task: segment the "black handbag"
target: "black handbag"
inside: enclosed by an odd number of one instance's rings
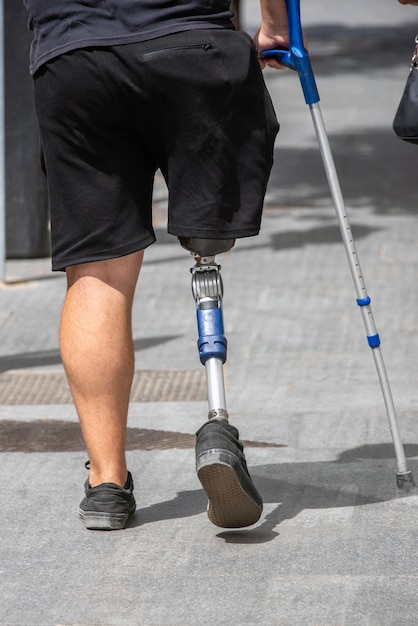
[[[416,46],[411,62],[409,74],[393,123],[393,129],[396,136],[403,140],[417,144],[418,142],[418,34],[415,39]]]

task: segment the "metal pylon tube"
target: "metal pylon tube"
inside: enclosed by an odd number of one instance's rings
[[[223,364],[221,360],[215,357],[207,360],[205,364],[208,394],[208,398],[209,418],[218,417],[227,417],[226,399],[223,368]]]

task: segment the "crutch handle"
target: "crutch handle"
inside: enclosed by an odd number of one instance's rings
[[[290,69],[297,71],[299,76],[306,104],[310,105],[319,102],[320,99],[310,61],[309,55],[304,45],[300,13],[300,0],[285,0],[287,9],[289,40],[289,49],[274,49],[261,52],[262,58],[273,58]]]

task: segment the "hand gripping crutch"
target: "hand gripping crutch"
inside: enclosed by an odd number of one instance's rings
[[[273,57],[282,64],[298,72],[306,104],[309,106],[331,194],[334,202],[339,225],[357,295],[357,303],[361,311],[367,334],[367,339],[373,354],[385,403],[396,456],[398,469],[397,476],[397,488],[406,492],[412,491],[415,487],[412,473],[407,468],[405,455],[395,408],[380,345],[380,339],[376,329],[371,309],[370,298],[367,294],[366,288],[344,203],[334,161],[325,128],[319,104],[319,96],[308,53],[304,45],[300,15],[300,0],[285,0],[287,8],[289,37],[289,49],[277,49],[261,52],[264,58]]]

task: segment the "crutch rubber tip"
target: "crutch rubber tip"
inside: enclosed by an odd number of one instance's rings
[[[397,473],[397,488],[400,495],[405,495],[413,492],[417,489],[414,481],[413,476],[411,471],[401,473]]]

